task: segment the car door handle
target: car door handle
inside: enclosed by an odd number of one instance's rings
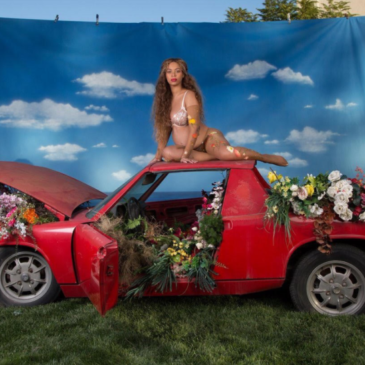
[[[224,230],[228,230],[232,229],[233,225],[232,221],[230,220],[224,220]]]

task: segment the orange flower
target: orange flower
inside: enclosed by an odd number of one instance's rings
[[[196,120],[194,119],[190,119],[189,122],[189,124],[195,124],[196,122]]]
[[[35,209],[28,209],[24,212],[23,217],[29,224],[34,224],[38,216],[35,211]]]

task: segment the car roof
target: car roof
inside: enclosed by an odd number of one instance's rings
[[[150,165],[149,170],[151,172],[172,171],[195,170],[202,170],[229,169],[233,168],[238,169],[253,169],[256,164],[256,160],[227,161],[213,160],[215,161],[211,161],[192,163],[170,162],[158,162]]]

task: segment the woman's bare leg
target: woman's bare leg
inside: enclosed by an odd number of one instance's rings
[[[265,154],[261,154],[251,149],[243,147],[235,147],[231,146],[220,131],[215,130],[212,132],[208,133],[209,137],[206,142],[205,147],[208,154],[220,160],[255,160],[277,165],[282,166],[287,166],[288,162],[281,156],[277,155]]]
[[[163,157],[165,161],[169,162],[174,161],[179,162],[183,155],[184,149],[184,147],[180,147],[175,145],[171,146],[168,146],[164,148],[163,153]],[[201,152],[193,150],[190,155],[191,160],[192,159],[200,162],[213,160],[217,160],[217,158],[204,152]]]

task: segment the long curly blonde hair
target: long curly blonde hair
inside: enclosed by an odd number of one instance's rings
[[[179,58],[170,58],[163,61],[155,89],[155,95],[152,110],[152,117],[154,121],[154,135],[157,142],[161,140],[166,140],[171,129],[170,112],[171,114],[172,94],[171,89],[166,79],[166,73],[169,63],[176,62],[182,70],[184,77],[182,80],[182,88],[193,91],[198,102],[200,111],[200,119],[204,120],[203,102],[201,92],[194,77],[188,73],[188,67],[185,61]]]

